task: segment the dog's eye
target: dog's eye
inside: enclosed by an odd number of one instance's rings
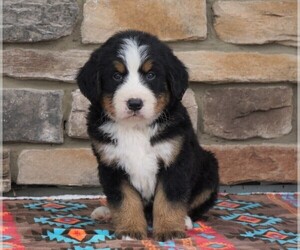
[[[146,79],[150,81],[155,79],[156,77],[155,73],[151,71],[146,74]]]
[[[113,78],[114,80],[119,82],[123,80],[123,77],[120,73],[116,72],[113,74]]]

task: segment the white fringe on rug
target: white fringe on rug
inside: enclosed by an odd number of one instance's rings
[[[66,200],[85,199],[95,199],[106,198],[106,196],[104,195],[60,195],[56,196],[51,196],[33,197],[29,196],[9,197],[0,197],[0,200],[42,200],[46,199],[53,200]],[[298,192],[246,192],[244,193],[238,193],[234,194],[228,193],[220,193],[221,195],[225,195],[229,194],[234,195],[253,195],[272,194],[293,194]]]
[[[60,195],[56,196],[51,196],[33,197],[28,196],[10,197],[0,197],[0,200],[48,200],[66,200],[85,199],[95,199],[106,198],[106,196],[104,195]]]

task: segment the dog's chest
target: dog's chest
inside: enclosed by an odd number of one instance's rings
[[[155,190],[157,179],[157,175],[159,168],[158,162],[165,157],[169,157],[172,146],[165,143],[152,146],[149,139],[155,134],[155,128],[136,128],[124,127],[113,124],[107,124],[101,127],[102,131],[108,134],[117,141],[116,145],[105,145],[105,152],[110,159],[117,162],[118,166],[124,169],[127,173],[133,186],[138,190],[144,199],[149,200],[153,195]]]

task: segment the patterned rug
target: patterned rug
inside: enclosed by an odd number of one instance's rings
[[[208,214],[207,220],[195,222],[192,230],[186,231],[189,237],[185,239],[162,242],[157,242],[152,240],[132,241],[117,240],[110,224],[101,224],[91,219],[90,215],[93,210],[101,204],[105,204],[105,199],[96,199],[58,200],[51,198],[39,200],[4,200],[2,213],[3,223],[1,230],[1,238],[3,249],[11,249],[16,250],[23,249],[38,250],[61,249],[88,250],[101,249],[200,249],[207,250],[216,249],[220,250],[247,249],[251,250],[255,249],[279,249],[296,250],[299,239],[297,232],[297,206],[298,194],[292,193],[269,193],[265,194],[242,194],[238,195],[220,194],[217,204]],[[151,227],[148,234],[151,235]]]

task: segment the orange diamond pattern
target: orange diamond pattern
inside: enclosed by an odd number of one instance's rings
[[[238,217],[237,220],[239,221],[253,223],[258,223],[262,220],[260,219],[244,215],[242,215]]]
[[[72,225],[77,223],[81,221],[75,218],[68,218],[62,217],[64,218],[57,218],[53,220],[56,222],[67,224],[72,224]]]
[[[71,229],[70,231],[69,229],[68,235],[73,238],[79,241],[81,241],[85,238],[87,234],[86,234],[85,230],[81,229]]]
[[[288,236],[281,234],[277,232],[268,232],[264,235],[269,238],[278,239],[282,240],[288,237]]]

